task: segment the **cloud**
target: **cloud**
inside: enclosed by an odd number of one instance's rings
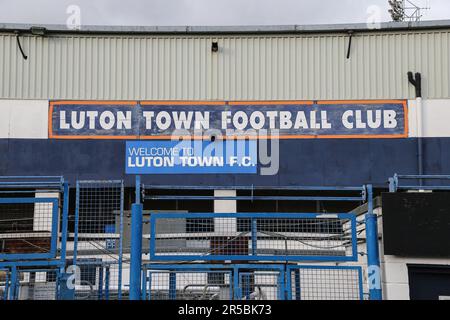
[[[67,18],[66,9],[69,5],[78,5],[81,9],[81,20],[83,25],[232,25],[305,24],[338,23],[367,22],[367,7],[374,5],[380,6],[381,19],[385,21],[389,20],[387,0],[240,0],[94,0],[0,0],[0,22],[23,23],[64,24]],[[426,12],[425,19],[450,19],[450,7],[447,0],[414,0],[424,6],[428,1],[433,9]]]

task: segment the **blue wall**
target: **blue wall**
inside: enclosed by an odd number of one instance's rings
[[[372,183],[376,186],[386,187],[387,178],[395,173],[408,174],[417,173],[417,139],[316,139],[284,140],[280,141],[280,167],[279,174],[275,176],[245,175],[161,175],[143,176],[143,182],[153,184],[196,185],[200,184],[213,185],[325,185],[349,186]],[[0,139],[0,175],[64,175],[72,183],[77,179],[125,179],[128,186],[134,184],[134,176],[124,175],[125,140],[100,140]],[[425,138],[424,143],[424,174],[450,174],[450,138]]]

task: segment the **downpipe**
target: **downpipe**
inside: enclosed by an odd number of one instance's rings
[[[408,72],[408,81],[413,85],[415,89],[416,101],[416,115],[417,137],[417,149],[418,171],[419,176],[424,174],[423,165],[423,138],[422,140],[423,132],[423,116],[422,105],[423,101],[422,100],[422,88],[421,73],[415,73],[414,77],[412,72]],[[419,179],[419,186],[423,185],[422,179]]]

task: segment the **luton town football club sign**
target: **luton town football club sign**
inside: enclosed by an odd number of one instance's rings
[[[216,130],[224,137],[233,137],[244,132],[269,132],[273,130],[278,132],[277,138],[284,139],[319,138],[399,138],[407,136],[407,106],[404,100],[369,100],[367,101],[276,101],[236,102],[194,101],[190,102],[168,101],[139,102],[135,101],[51,101],[49,111],[49,137],[61,139],[147,139],[170,140],[175,132],[182,131],[185,136],[194,137],[198,131]],[[256,134],[256,138],[263,136]]]

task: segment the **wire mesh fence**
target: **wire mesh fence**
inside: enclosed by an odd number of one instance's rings
[[[183,271],[163,270],[147,270],[146,275],[143,295],[146,299],[153,300],[231,300],[233,296],[232,287],[232,271],[215,271],[211,270],[197,271],[191,271],[187,270]]]
[[[0,258],[4,259],[45,258],[50,258],[55,256],[57,239],[58,204],[58,198],[29,198],[0,198]]]
[[[225,214],[221,213],[201,214],[166,213],[155,213],[150,216],[152,229],[150,248],[151,258],[155,260],[191,260],[195,259],[204,260],[237,259],[264,260],[307,260],[356,260],[356,223],[354,215],[349,214],[321,215],[312,214],[254,213]]]
[[[73,223],[75,231],[74,238],[74,251],[73,260],[75,265],[79,268],[80,276],[75,288],[75,299],[121,299],[123,287],[122,277],[123,251],[123,191],[123,181],[77,181],[76,210]]]
[[[16,300],[53,300],[57,299],[57,273],[56,269],[48,269],[40,268],[42,269],[28,270],[18,270],[15,284],[9,284],[15,286],[14,292]]]
[[[103,300],[118,299],[118,289],[116,285],[116,280],[112,277],[118,274],[118,264],[114,262],[115,263],[104,262],[100,259],[92,258],[88,258],[84,259],[77,260],[77,264],[79,275],[79,277],[76,281],[75,300]]]
[[[246,300],[278,300],[283,294],[283,288],[280,287],[281,277],[280,272],[274,271],[262,271],[254,270],[256,271],[239,272],[239,288],[241,295],[241,299]]]
[[[288,298],[295,300],[363,300],[362,277],[362,272],[360,267],[337,266],[299,266],[289,268],[287,273],[288,281]]]
[[[356,261],[356,220],[353,214],[265,213],[176,213],[152,212],[150,216],[150,252],[145,250],[144,255],[150,253],[149,260],[167,260],[174,264],[196,260],[203,261],[201,269],[145,269],[141,296],[153,300],[225,300],[236,299],[253,300],[300,299],[304,300],[317,299],[362,299],[361,268],[289,266],[285,269],[285,262],[298,260],[323,261]],[[77,181],[75,216],[71,216],[69,223],[74,231],[69,235],[66,268],[73,265],[78,269],[74,297],[78,300],[104,300],[128,298],[129,252],[124,246],[124,187],[122,181]],[[36,195],[32,198],[0,198],[0,257],[19,255],[16,259],[24,259],[24,255],[38,255],[45,258],[55,257],[57,251],[58,232],[62,235],[58,209],[62,207],[61,195],[47,194]],[[59,269],[50,269],[46,264],[33,270],[17,269],[12,277],[11,269],[0,270],[0,299],[47,300],[58,298]],[[224,268],[213,267],[205,268],[205,260],[215,260],[214,264],[219,264],[226,259],[242,265],[229,264]],[[270,261],[280,260],[284,265],[271,264],[272,268],[268,268]]]
[[[216,264],[158,264],[154,265],[150,264],[144,267],[142,292],[145,299],[154,300],[280,300],[285,299],[285,269],[283,265],[252,264],[230,264],[226,265]]]

